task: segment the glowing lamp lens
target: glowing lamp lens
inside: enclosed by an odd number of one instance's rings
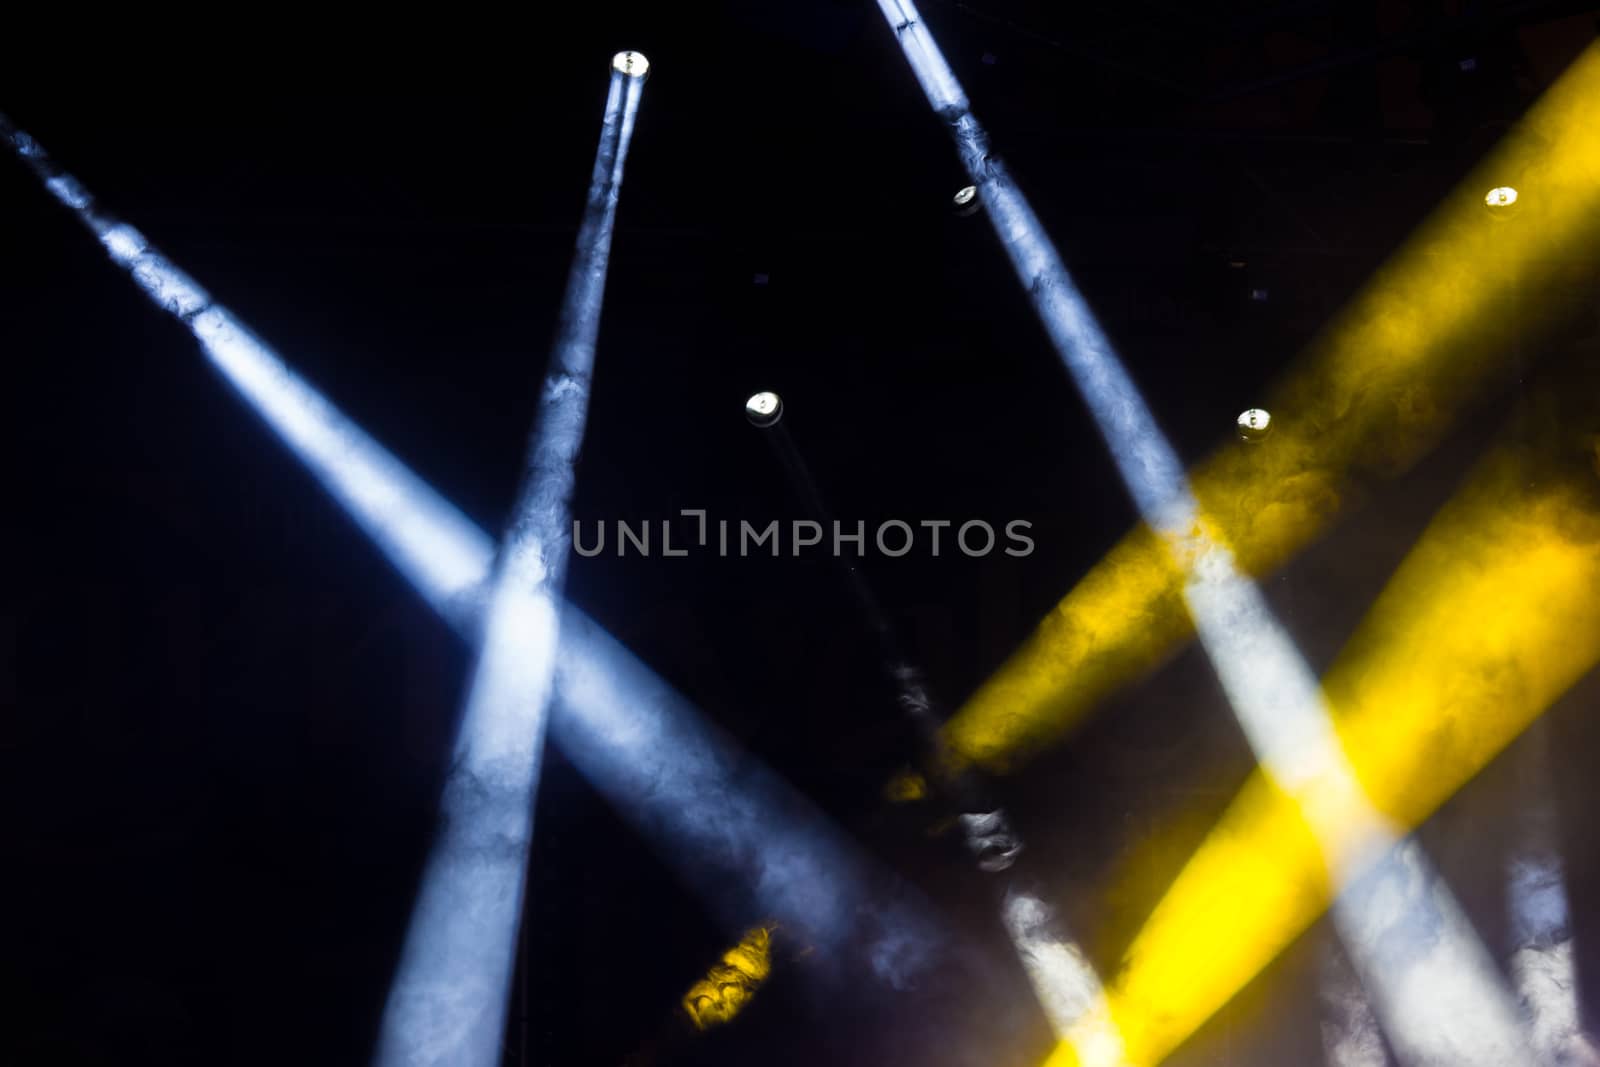
[[[616,54],[612,62],[613,69],[625,75],[632,77],[644,77],[648,72],[650,65],[648,60],[642,53],[634,51],[624,51]]]
[[[1271,416],[1265,409],[1252,408],[1244,411],[1237,418],[1236,423],[1240,437],[1248,441],[1259,440],[1269,432],[1271,425]]]
[[[753,395],[746,401],[745,412],[747,417],[752,424],[762,427],[771,426],[778,421],[782,413],[782,401],[776,393],[765,391]]]

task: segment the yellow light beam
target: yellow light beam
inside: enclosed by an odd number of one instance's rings
[[[759,926],[747,931],[738,943],[723,953],[718,963],[712,966],[705,977],[695,982],[682,999],[682,1009],[696,1030],[702,1031],[727,1023],[737,1016],[771,973],[771,927]]]
[[[1600,659],[1600,486],[1591,461],[1600,414],[1600,375],[1589,365],[1586,381],[1544,391],[1532,426],[1540,441],[1501,443],[1477,465],[1463,489],[1433,518],[1322,682],[1343,747],[1372,804],[1401,827],[1417,827]],[[1156,1065],[1253,978],[1329,905],[1330,878],[1304,807],[1257,771],[1166,893],[1130,946],[1106,996],[1123,1038],[1127,1064]]]
[[[1573,275],[1589,277],[1600,241],[1600,62],[1600,45],[1591,45],[1487,159],[1445,200],[1295,363],[1267,402],[1274,433],[1263,441],[1223,447],[1191,473],[1194,495],[1246,573],[1259,575],[1280,564],[1324,529],[1362,479],[1401,472],[1434,444],[1455,415],[1506,374],[1506,355],[1519,335],[1533,335],[1552,318],[1541,295]],[[953,762],[1003,773],[1067,731],[1107,694],[1158,664],[1193,629],[1181,596],[1182,575],[1154,534],[1142,524],[1113,548],[1048,615],[1030,637],[947,723],[943,734]],[[1516,218],[1496,220],[1484,203],[1485,190],[1510,183],[1520,190]]]

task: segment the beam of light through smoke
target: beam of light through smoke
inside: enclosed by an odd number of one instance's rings
[[[969,768],[952,768],[938,734],[943,716],[921,670],[903,651],[891,621],[863,570],[850,563],[841,568],[858,611],[878,647],[880,668],[895,693],[895,703],[914,728],[926,766],[945,802],[958,809],[957,824],[976,867],[995,883],[1003,925],[1045,1015],[1059,1037],[1078,1021],[1103,1018],[1092,1014],[1092,1006],[1103,1002],[1100,980],[1085,954],[1068,937],[1055,913],[1033,890],[1022,887],[1025,880],[1017,864],[1026,847],[1003,810]],[[757,394],[746,410],[773,448],[812,519],[825,528],[836,525],[809,468],[786,429],[766,409],[782,412],[782,402],[773,394]],[[899,781],[899,795],[925,793],[928,781],[910,773]],[[1114,1031],[1107,1025],[1094,1033],[1103,1042],[1115,1040]],[[756,403],[767,396],[772,403]]]
[[[727,931],[738,932],[759,919],[777,922],[797,941],[836,963],[860,960],[885,986],[904,989],[922,980],[953,945],[914,893],[872,865],[823,813],[719,731],[636,657],[576,607],[564,605],[550,714],[553,740],[606,799],[702,898]],[[186,323],[228,380],[420,594],[470,645],[481,642],[495,542],[283,363],[276,354],[126,225],[100,212],[81,185],[55,167],[35,142],[0,120],[0,133],[84,222],[157,304]]]
[[[429,854],[381,1026],[374,1062],[382,1067],[488,1067],[499,1062],[526,876],[536,790],[558,639],[560,594],[570,549],[570,503],[584,430],[616,205],[644,78],[613,70],[586,206],[518,496],[488,591],[480,644],[443,793],[439,828]]]
[[[1362,482],[1399,475],[1440,439],[1457,414],[1509,378],[1517,345],[1531,343],[1566,316],[1551,309],[1552,294],[1592,292],[1600,245],[1600,75],[1600,45],[1591,45],[1532,107],[1495,150],[1461,182],[1283,374],[1262,405],[1273,413],[1274,433],[1267,441],[1224,445],[1190,472],[1194,494],[1247,573],[1266,574],[1308,543],[1360,494]],[[952,755],[1004,773],[1070,730],[1105,697],[1153,668],[1193,632],[1182,598],[1183,577],[1156,532],[1142,523],[1085,574],[1030,636],[954,714],[943,731]],[[989,168],[980,130],[963,115],[965,99],[908,7],[894,16],[909,54],[928,56],[914,67],[956,135],[969,166]],[[1482,192],[1509,173],[1523,189],[1520,215],[1503,223],[1487,217]],[[995,174],[998,204],[979,191],[997,226],[1033,225],[1002,172]]]
[[[444,611],[455,600],[473,595],[493,559],[493,545],[474,541],[475,527],[458,511],[335,410],[225,308],[156,249],[135,228],[102,211],[83,185],[58,167],[35,141],[0,115],[0,135],[42,180],[48,190],[89,228],[108,253],[156,304],[187,325],[214,366],[315,474],[327,491],[353,516],[407,581],[437,610]]]
[[[1515,424],[1429,524],[1322,680],[1340,738],[1368,797],[1393,825],[1417,827],[1600,659],[1600,489],[1588,442],[1577,428],[1593,426],[1600,389],[1589,383],[1557,381],[1537,394],[1533,419]],[[1305,810],[1264,772],[1253,775],[1164,894],[1130,944],[1121,971],[1108,987],[1113,1010],[1138,1063],[1157,1063],[1174,1050],[1275,958],[1329,903],[1333,891]],[[1539,439],[1528,442],[1526,425],[1541,427]]]
[[[1559,857],[1551,850],[1529,849],[1513,858],[1507,877],[1515,948],[1511,963],[1513,980],[1525,1011],[1531,1019],[1533,1043],[1542,1063],[1555,1067],[1600,1067],[1600,1046],[1583,1030],[1577,984],[1578,979],[1563,868]]]
[[[1525,1016],[1529,1019],[1534,1047],[1542,1064],[1552,1067],[1600,1067],[1600,1047],[1584,1028],[1564,866],[1559,850],[1558,814],[1551,789],[1552,766],[1546,746],[1547,735],[1537,731],[1523,742],[1516,838],[1506,869],[1506,896],[1509,912],[1512,952],[1510,970]]]
[[[1193,495],[1179,460],[1072,280],[1051,241],[1001,162],[990,154],[986,135],[910,0],[878,0],[932,106],[948,126],[987,213],[1058,354],[1085,401],[1141,516],[1171,553],[1183,579],[1182,597],[1246,738],[1269,776],[1298,803],[1341,895],[1335,918],[1392,1039],[1410,1065],[1476,1064],[1487,1067],[1519,1061],[1524,1044],[1510,996],[1497,980],[1492,960],[1418,850],[1370,804],[1345,757],[1315,677]],[[1066,1043],[1079,1063],[1122,1063],[1127,1051],[1117,1042],[1090,1047],[1069,1027]]]
[[[1319,981],[1319,997],[1322,1007],[1321,1035],[1326,1067],[1390,1067],[1390,1062],[1370,999],[1347,958],[1336,945],[1330,945],[1326,952]]]
[[[1121,1035],[1112,1019],[1101,980],[1084,951],[1066,935],[1052,909],[1034,893],[1013,888],[1007,893],[1001,918],[1037,997],[1057,1038],[1070,1038],[1070,1047],[1084,1064],[1114,1064],[1122,1062],[1124,1054]]]

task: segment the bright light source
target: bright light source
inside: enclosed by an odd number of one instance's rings
[[[976,196],[977,190],[975,186],[969,185],[962,188],[955,193],[953,197],[953,201],[956,206],[964,206],[972,202]]]
[[[635,51],[622,51],[615,55],[612,62],[613,69],[627,76],[641,78],[647,75],[650,65],[649,61],[642,53]]]
[[[1484,198],[1485,205],[1493,212],[1498,213],[1507,212],[1515,206],[1520,198],[1517,188],[1510,186],[1497,186],[1487,191]]]
[[[755,426],[765,428],[775,424],[781,419],[783,408],[781,399],[775,392],[763,391],[753,395],[746,401],[745,412],[748,420]]]
[[[1271,416],[1265,409],[1252,408],[1244,411],[1238,416],[1236,421],[1239,437],[1243,440],[1252,442],[1259,441],[1269,433],[1271,428]]]

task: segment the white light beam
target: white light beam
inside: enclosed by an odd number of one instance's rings
[[[1025,198],[996,157],[959,84],[910,0],[878,0],[933,108],[947,125],[988,216],[1059,357],[1079,390],[1142,517],[1167,543],[1187,575],[1185,595],[1199,635],[1249,742],[1266,771],[1300,801],[1339,885],[1348,888],[1335,905],[1335,919],[1397,1051],[1411,1067],[1449,1064],[1488,1067],[1530,1060],[1512,1002],[1481,942],[1415,845],[1385,821],[1368,802],[1336,736],[1315,678],[1253,583],[1239,571],[1228,548],[1209,535],[1178,459]],[[1114,1043],[1085,1039],[1069,1031],[1085,1065],[1116,1064],[1123,1058]]]
[[[587,413],[592,369],[618,194],[643,80],[613,69],[602,131],[555,344],[511,522],[497,558],[478,653],[441,802],[440,825],[426,865],[380,1030],[375,1062],[380,1067],[489,1067],[499,1063],[525,884],[535,798],[557,646],[560,596],[570,549],[570,504]]]

